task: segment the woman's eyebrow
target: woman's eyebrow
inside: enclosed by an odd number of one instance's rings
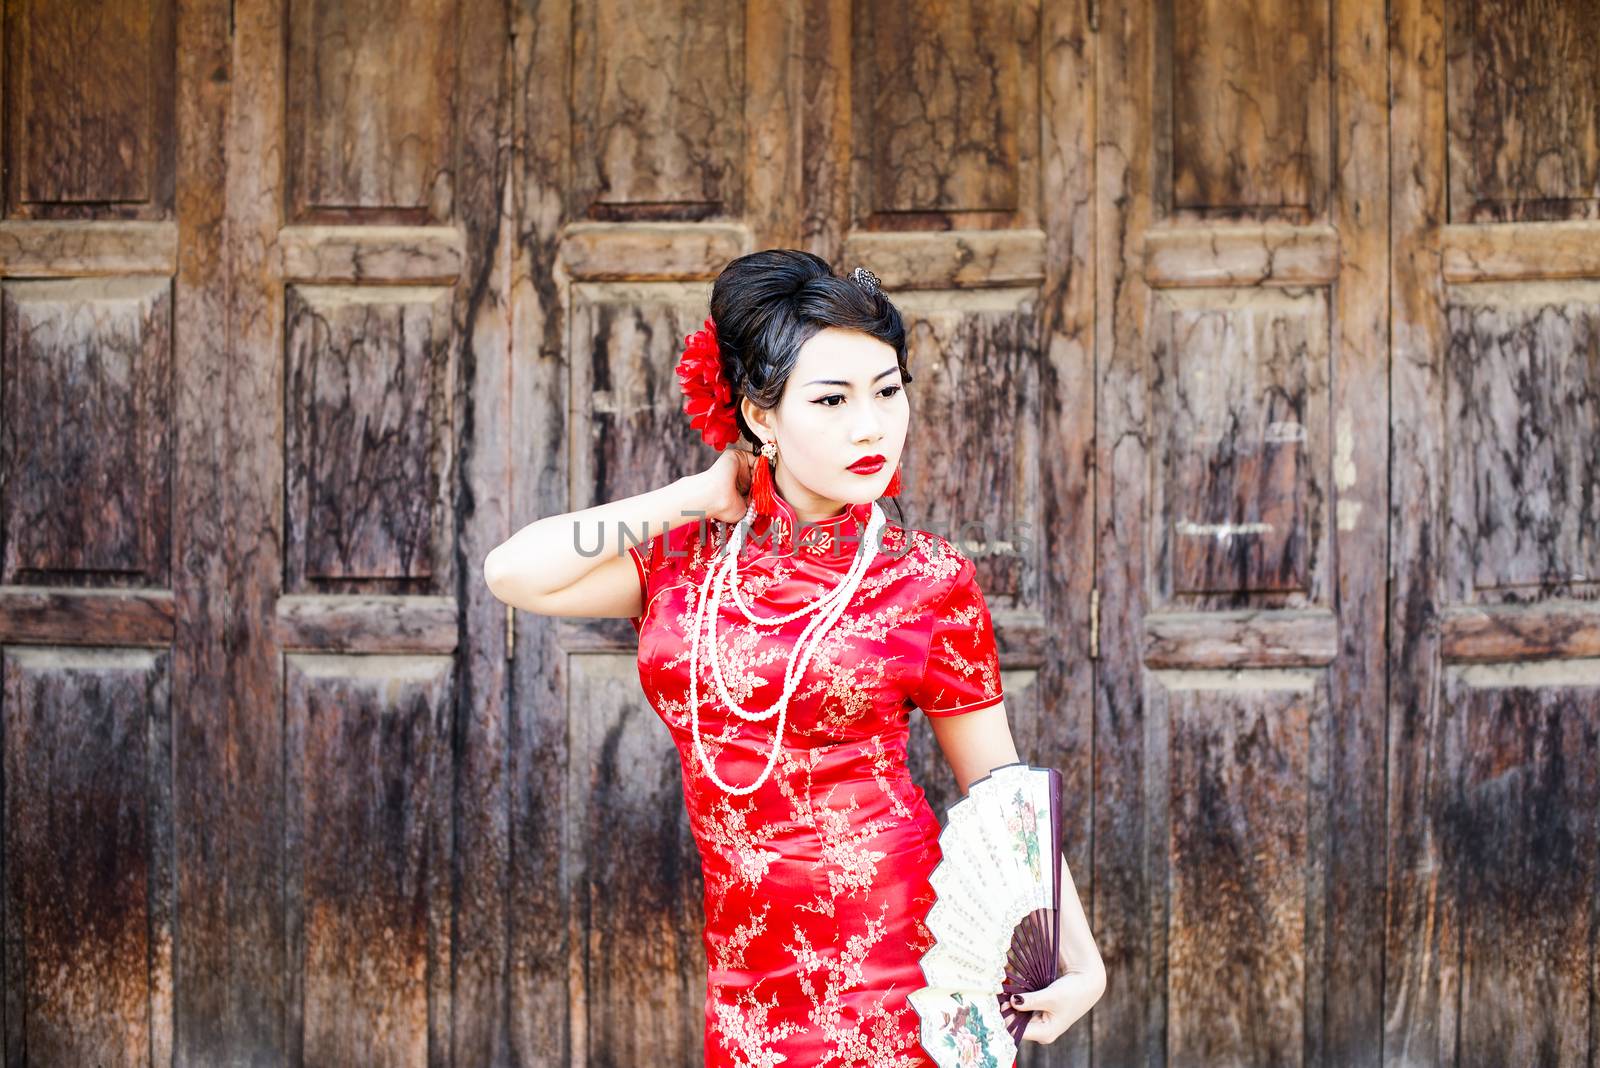
[[[818,384],[844,386],[849,386],[851,383],[841,380],[814,380],[805,384],[808,385]],[[899,367],[893,366],[873,377],[873,381],[895,372]]]

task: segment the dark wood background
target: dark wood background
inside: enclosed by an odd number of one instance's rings
[[[0,29],[0,1044],[5,1065],[690,1065],[702,1062],[701,882],[670,742],[641,695],[628,623],[508,613],[480,581],[486,551],[531,519],[643,491],[711,462],[679,412],[672,366],[722,264],[758,247],[799,247],[877,272],[911,322],[913,420],[902,519],[964,540],[997,620],[1012,728],[1025,759],[1062,768],[1068,788],[1067,854],[1110,974],[1103,1002],[1030,1065],[1593,1066],[1600,1041],[1600,10],[1593,1],[1030,0],[552,3],[541,0],[5,0]],[[912,770],[940,812],[957,792],[925,724],[916,726]]]

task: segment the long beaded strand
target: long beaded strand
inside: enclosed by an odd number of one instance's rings
[[[848,605],[872,556],[858,553],[850,569],[830,594],[802,610],[802,613],[815,610],[822,613],[810,623],[797,641],[796,652],[814,628],[817,635],[813,645],[819,642]],[[721,698],[737,714],[749,721],[760,721],[771,717],[777,709],[777,704],[762,712],[753,712],[738,705],[727,689],[720,662],[716,656],[716,631],[722,588],[720,581],[712,588],[709,608],[708,639],[712,644],[711,662],[713,678]],[[789,682],[792,673],[797,680],[803,673],[803,664],[797,671],[793,651],[785,672],[785,684]],[[723,576],[736,575],[730,568],[724,568]],[[784,619],[795,618],[792,614]],[[731,588],[737,590],[736,582]]]
[[[722,586],[726,579],[737,603],[737,561],[754,505],[708,569],[696,607],[691,644],[690,683],[691,725],[697,754],[710,779],[725,792],[737,796],[755,792],[770,775],[780,750],[787,706],[821,640],[843,614],[876,553],[877,536],[885,521],[881,510],[874,501],[867,534],[843,580],[832,591],[794,613],[779,617],[755,617],[741,601],[739,606],[754,623],[782,623],[812,612],[820,613],[808,623],[789,656],[784,675],[784,690],[778,701],[762,712],[749,712],[737,704],[728,693],[717,656],[716,621],[720,609]],[[720,697],[735,714],[748,721],[758,722],[777,715],[772,749],[761,775],[750,785],[736,788],[724,782],[717,774],[698,729],[698,651],[703,622],[708,613],[711,669]]]
[[[729,701],[729,707],[744,719],[758,721],[777,714],[778,718],[772,749],[762,773],[754,783],[742,788],[731,786],[720,779],[706,751],[698,729],[698,695],[697,674],[691,677],[692,726],[698,755],[709,776],[723,791],[736,795],[748,794],[759,788],[770,774],[780,748],[788,703],[821,638],[842,613],[845,604],[841,602],[833,609],[813,619],[797,642],[796,653],[802,653],[797,660],[793,652],[785,673],[784,693],[776,704],[764,712],[750,713]],[[720,603],[719,586],[710,595],[709,610],[714,616]],[[697,673],[698,630],[691,654],[691,670]],[[717,662],[713,651],[713,666]]]

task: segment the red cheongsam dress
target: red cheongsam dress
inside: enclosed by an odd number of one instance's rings
[[[701,585],[716,549],[731,537],[733,525],[691,518],[630,550],[639,571],[644,610],[637,620],[639,673],[646,697],[668,728],[680,758],[686,808],[703,867],[707,974],[704,1063],[723,1068],[930,1067],[909,995],[924,984],[918,961],[933,941],[923,922],[934,898],[927,879],[939,859],[939,822],[906,769],[906,745],[912,708],[939,717],[992,707],[1004,698],[991,619],[970,559],[943,537],[889,523],[880,536],[881,547],[845,612],[818,645],[790,701],[776,763],[761,787],[745,795],[729,795],[705,773],[694,743],[689,705],[690,635]],[[783,616],[811,602],[840,582],[870,519],[871,503],[854,505],[798,533],[793,508],[779,497],[780,517],[758,516],[741,555],[738,584],[755,615]],[[780,697],[789,654],[814,613],[778,626],[752,624],[725,589],[719,608],[716,644],[728,693],[747,711],[766,710]],[[749,722],[726,708],[712,679],[704,630],[699,665],[699,733],[722,782],[738,788],[756,781],[770,757],[777,717]]]

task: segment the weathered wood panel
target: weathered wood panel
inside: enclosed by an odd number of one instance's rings
[[[510,211],[500,253],[507,262],[504,299],[506,364],[480,360],[473,413],[493,447],[463,461],[478,473],[476,511],[481,517],[474,561],[525,524],[565,506],[569,452],[566,407],[573,360],[569,353],[568,272],[561,249],[568,230],[577,250],[594,236],[601,260],[621,275],[636,266],[642,255],[607,239],[607,223],[579,224],[583,214],[570,198],[575,134],[571,112],[574,23],[582,6],[546,0],[520,0],[507,6],[513,36],[506,110],[513,134],[504,162]],[[512,696],[498,710],[503,726],[507,841],[514,844],[506,858],[506,1032],[501,1056],[510,1063],[580,1065],[585,1018],[572,1005],[572,989],[581,974],[582,949],[574,944],[573,885],[568,863],[569,675],[564,645],[542,619],[495,604],[503,621],[496,665],[478,664],[470,670],[496,676]],[[661,248],[680,249],[692,265],[703,255],[696,241],[677,242],[658,234]],[[735,228],[725,222],[714,239],[736,242]]]
[[[3,97],[6,219],[170,219],[174,208],[174,117],[178,106],[175,88],[174,37],[179,4],[157,0],[116,0],[106,3],[14,3],[5,5],[3,30],[7,87]]]
[[[179,269],[179,233],[192,237],[187,217],[183,224],[170,219],[152,221],[9,219],[0,223],[0,277],[39,278],[67,278],[145,275],[170,275]],[[192,239],[184,251],[192,249]]]
[[[1322,978],[1314,972],[1324,952],[1325,928],[1319,910],[1329,872],[1316,853],[1326,845],[1326,737],[1320,730],[1320,671],[1227,674],[1211,671],[1163,671],[1153,681],[1162,693],[1152,704],[1168,743],[1165,769],[1153,768],[1164,788],[1167,829],[1157,842],[1171,889],[1165,931],[1167,986],[1171,1000],[1165,1063],[1208,1065],[1302,1064],[1308,1035],[1308,1001],[1314,1001]]]
[[[446,490],[451,454],[450,400],[453,375],[450,340],[451,289],[441,286],[286,286],[286,589],[297,593],[309,590],[439,592],[429,580],[448,555],[451,500]]]
[[[1450,601],[1491,603],[1557,596],[1600,600],[1600,349],[1600,282],[1494,283],[1450,287],[1446,294],[1446,354],[1444,438],[1452,444],[1447,460],[1451,558],[1467,564],[1447,587]]]
[[[222,854],[217,799],[226,792],[217,722],[225,685],[220,478],[214,440],[224,414],[220,384],[226,360],[221,184],[227,4],[9,4],[1,24],[4,218],[0,222],[0,398],[0,540],[4,540],[0,598],[0,750],[3,754],[4,992],[0,1026],[6,1064],[151,1064],[217,1061],[226,999],[219,981],[229,947],[222,916],[224,891],[212,858]]]
[[[1389,629],[1391,743],[1387,759],[1390,778],[1390,863],[1385,928],[1385,1046],[1388,1064],[1460,1065],[1456,1043],[1459,1004],[1451,994],[1458,980],[1452,948],[1460,939],[1452,904],[1454,876],[1443,868],[1435,837],[1441,800],[1432,784],[1441,708],[1438,695],[1443,679],[1429,616],[1435,613],[1443,539],[1436,523],[1444,508],[1438,421],[1425,415],[1445,389],[1443,371],[1434,355],[1443,346],[1441,281],[1431,267],[1432,240],[1446,220],[1445,165],[1435,148],[1446,135],[1438,108],[1444,102],[1443,0],[1410,0],[1395,5],[1391,71],[1397,101],[1390,122],[1395,166],[1391,174],[1392,208],[1393,449],[1409,462],[1396,465],[1392,478],[1391,547],[1393,566]]]
[[[1171,18],[1170,73],[1171,204],[1173,211],[1258,217],[1263,211],[1290,212],[1299,208],[1310,219],[1325,212],[1329,163],[1330,25],[1334,5],[1324,0],[1173,0],[1156,8],[1159,18]]]
[[[848,220],[869,231],[1030,229],[1040,226],[1043,193],[1039,185],[1041,133],[1041,7],[1039,0],[919,5],[879,0],[851,6],[850,77],[851,126],[836,131],[849,139],[853,170]]]
[[[584,504],[617,499],[651,488],[639,483],[640,473],[659,467],[664,457],[698,456],[705,444],[682,415],[682,401],[672,363],[661,358],[661,352],[702,326],[709,294],[709,285],[666,282],[636,283],[580,282],[570,287],[570,319],[574,346],[585,358],[570,361],[571,380],[563,386],[577,399],[566,427],[574,485],[586,487]]]
[[[162,650],[40,648],[6,650],[0,682],[0,741],[4,774],[3,927],[5,944],[4,1059],[9,1064],[69,1065],[153,1064],[170,1062],[173,1039],[173,946],[177,905],[174,885],[169,652]]]
[[[166,586],[169,580],[172,421],[171,414],[172,291],[170,278],[119,278],[6,282],[0,289],[0,376],[7,385],[0,434],[0,469],[8,473],[4,506],[4,565],[0,581],[41,585],[77,583]]]
[[[1590,0],[1455,0],[1442,6],[1446,83],[1432,99],[1446,108],[1448,166],[1449,223],[1477,223],[1600,218],[1600,5]]]
[[[1023,209],[1025,183],[1034,175],[1023,169],[1022,153],[1036,154],[1037,136],[1022,133],[1026,117],[1035,114],[1038,77],[1033,39],[1037,31],[1037,3],[915,5],[881,1],[857,5],[860,69],[871,74],[860,90],[860,101],[870,117],[870,126],[860,131],[869,196],[858,208],[869,213],[924,212],[993,212],[1009,215]]]
[[[1594,242],[1594,226],[1586,221],[1524,223],[1513,226],[1445,225],[1441,232],[1442,267],[1446,282],[1469,283],[1482,281],[1587,278],[1600,277],[1600,243]]]
[[[455,226],[462,234],[463,270],[454,287],[450,334],[454,368],[450,410],[454,462],[444,483],[452,493],[452,550],[434,580],[455,597],[461,622],[451,738],[455,760],[452,835],[453,908],[451,1013],[438,1022],[447,1065],[516,1063],[508,1031],[517,1026],[507,988],[527,965],[511,950],[510,854],[532,846],[511,832],[509,775],[520,744],[507,703],[528,701],[530,691],[513,688],[507,668],[507,617],[482,580],[481,563],[491,548],[509,535],[513,456],[508,442],[528,431],[510,423],[509,386],[518,324],[511,315],[513,211],[506,147],[513,134],[506,4],[484,0],[462,0],[458,74],[452,102],[457,111],[452,180]]]
[[[1221,228],[1172,227],[1149,230],[1145,239],[1144,273],[1147,284],[1165,289],[1202,286],[1329,285],[1338,279],[1341,262],[1341,234],[1330,225],[1238,222]]]
[[[576,643],[563,643],[567,753],[561,883],[568,890],[569,990],[560,1011],[571,1012],[580,1063],[627,1065],[651,1058],[682,1065],[702,1061],[707,953],[702,940],[704,879],[685,813],[678,756],[657,717],[643,698],[634,661],[636,640],[630,628],[612,651],[581,652]],[[582,496],[562,510],[632,495],[690,471],[685,462],[707,451],[684,417],[672,363],[685,335],[700,327],[710,286],[660,280],[644,282],[575,282],[569,286],[568,303],[574,354],[563,392],[576,399],[565,427],[572,483]]]
[[[1524,604],[1461,604],[1448,606],[1440,619],[1441,652],[1446,660],[1454,663],[1511,661],[1541,659],[1576,659],[1600,656],[1600,602],[1557,598]]]
[[[1442,701],[1453,710],[1442,748],[1439,838],[1444,867],[1458,877],[1460,939],[1437,964],[1445,974],[1460,976],[1459,1063],[1582,1066],[1592,1061],[1594,944],[1600,865],[1600,838],[1594,817],[1600,797],[1600,660],[1566,662],[1455,666],[1446,669]]]
[[[283,302],[273,251],[285,204],[283,167],[262,165],[268,159],[283,160],[283,43],[287,38],[279,2],[232,4],[233,69],[226,191],[229,250],[227,403],[233,413],[221,435],[227,458],[225,512],[230,541],[224,590],[231,603],[230,682],[223,720],[229,725],[223,753],[231,774],[224,841],[229,844],[212,873],[227,883],[226,919],[230,950],[223,973],[226,1049],[266,1062],[289,1063],[291,1040],[285,1029],[292,983],[284,934],[284,751],[282,656],[264,622],[273,617],[282,574],[282,447],[277,428],[285,397],[281,369]]]
[[[570,139],[571,183],[565,187],[567,219],[597,219],[738,217],[744,203],[741,161],[744,152],[745,6],[731,0],[703,3],[686,0],[652,0],[648,3],[597,0],[575,6],[570,15],[572,83],[554,96],[529,104],[562,112],[570,106],[574,119],[563,133]]]
[[[1013,613],[1011,632],[1036,626],[1042,587],[1040,575],[1050,544],[1041,510],[1040,387],[1036,288],[998,288],[969,291],[934,289],[909,292],[898,300],[907,322],[913,428],[901,466],[910,525],[941,532],[975,560],[992,613]],[[997,425],[1007,427],[1004,447],[995,448]]]
[[[453,666],[449,657],[298,655],[286,657],[285,929],[289,956],[288,1031],[291,1063],[412,1065],[446,1062],[452,949],[450,900]]]
[[[458,125],[476,118],[470,113],[460,114],[457,96],[463,16],[480,17],[472,4],[451,0],[409,0],[401,4],[371,0],[288,4],[288,54],[285,62],[288,219],[297,223],[311,218],[361,221],[450,222],[455,212]]]
[[[1317,602],[1325,581],[1331,544],[1326,518],[1327,470],[1312,459],[1328,456],[1328,290],[1278,287],[1262,290],[1185,289],[1159,292],[1150,331],[1152,370],[1161,387],[1152,398],[1157,425],[1163,432],[1156,451],[1160,475],[1153,490],[1156,514],[1169,518],[1157,533],[1156,573],[1163,605],[1190,594],[1280,595],[1274,603],[1295,607]]]

